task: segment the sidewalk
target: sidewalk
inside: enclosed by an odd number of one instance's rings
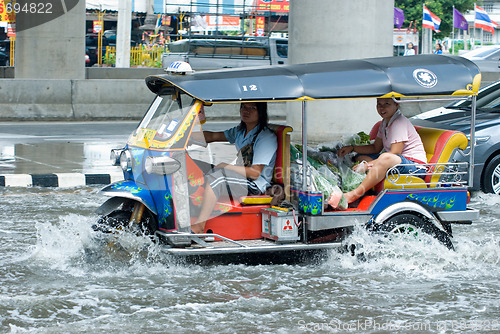
[[[123,179],[123,172],[119,166],[112,166],[109,158],[111,149],[123,147],[132,131],[137,127],[138,121],[107,122],[8,122],[0,123],[0,186],[25,187],[35,186],[50,187],[71,187],[112,183]],[[223,149],[212,153],[212,159],[225,161],[234,157],[236,153],[232,145],[220,143],[217,145],[224,145]],[[220,123],[213,123],[210,130],[216,130],[228,128],[234,124]]]

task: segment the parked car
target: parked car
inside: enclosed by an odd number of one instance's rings
[[[500,80],[485,87],[478,92],[477,105],[476,130],[476,137],[473,190],[481,190],[485,192],[500,194]],[[458,130],[463,132],[469,137],[470,129],[471,99],[451,103],[443,107],[426,112],[413,117],[411,120],[414,125],[436,128]],[[469,161],[469,157],[456,153],[454,157],[455,161]]]
[[[114,30],[107,30],[103,32],[103,38],[106,38],[110,46],[116,46],[116,31]]]
[[[86,56],[88,56],[89,60],[90,61],[85,60],[85,66],[89,67],[92,66],[97,63],[98,55],[98,35],[96,34],[87,34],[86,37]],[[103,37],[102,42],[102,55],[103,57],[106,51],[106,48],[109,44],[107,38]]]
[[[6,53],[2,52],[0,52],[0,66],[9,66],[9,57]]]
[[[103,32],[103,36],[107,41],[108,45],[112,47],[116,47],[117,34],[116,30],[107,30]],[[141,39],[140,37],[141,37],[142,32],[137,30],[132,30],[131,37],[130,45],[131,47],[135,47],[139,45],[137,41]]]
[[[465,53],[461,55],[461,56],[470,60],[477,64],[482,72],[496,72],[500,71],[500,45],[491,45],[478,48]]]
[[[10,40],[6,39],[7,40],[0,40],[0,66],[9,66],[10,64],[10,60],[9,62],[10,56],[9,57],[10,51]]]

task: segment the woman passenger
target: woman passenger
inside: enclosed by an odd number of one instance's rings
[[[425,169],[420,165],[427,163],[426,154],[420,137],[411,123],[399,110],[399,104],[391,98],[378,98],[376,107],[379,114],[383,119],[379,129],[374,143],[367,145],[355,145],[345,146],[339,150],[339,156],[344,157],[347,153],[355,152],[359,154],[355,157],[357,161],[367,161],[369,168],[367,175],[360,185],[355,189],[343,195],[349,204],[360,198],[367,190],[372,188],[385,178],[387,170],[399,164],[410,164],[406,166],[397,166],[398,170],[403,174],[418,173],[425,173]],[[380,154],[383,148],[385,152]]]

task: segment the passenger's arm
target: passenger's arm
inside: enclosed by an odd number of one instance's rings
[[[203,131],[204,136],[207,143],[216,142],[227,141],[227,139],[224,133],[225,132],[219,132]]]
[[[391,149],[390,153],[398,155],[401,155],[402,152],[405,144],[405,142],[397,142],[399,143],[395,143],[391,144]]]
[[[377,137],[374,143],[373,144],[363,145],[350,145],[343,147],[338,151],[338,156],[342,157],[349,153],[354,152],[360,154],[377,154],[381,152],[383,147],[382,139]]]

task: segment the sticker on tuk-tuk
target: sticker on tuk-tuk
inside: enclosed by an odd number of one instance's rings
[[[413,71],[413,76],[417,83],[421,86],[425,88],[430,88],[435,87],[438,81],[437,77],[432,71],[425,69],[420,68]]]
[[[164,138],[168,138],[172,136],[172,134],[179,122],[178,120],[172,120],[168,125],[168,127],[166,124],[162,124],[158,132],[159,136]]]

